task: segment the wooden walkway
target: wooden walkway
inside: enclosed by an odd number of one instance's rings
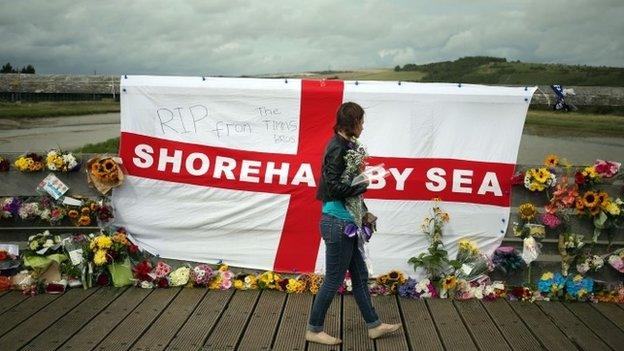
[[[365,326],[352,296],[337,296],[330,308],[326,322],[326,332],[343,337],[343,345],[339,347],[325,347],[305,343],[303,335],[313,298],[311,294],[291,295],[275,291],[209,291],[205,289],[174,288],[149,290],[136,288],[95,288],[90,290],[73,289],[62,295],[41,295],[28,298],[15,291],[0,293],[0,350],[217,350],[502,350],[621,350],[624,346],[624,306],[612,304],[541,302],[535,304],[500,300],[493,302],[440,300],[412,300],[391,296],[374,297],[373,302],[381,318],[388,323],[403,322],[404,328],[400,332],[373,342],[366,337]]]

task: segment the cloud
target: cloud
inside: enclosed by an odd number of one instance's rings
[[[4,39],[0,55],[0,60],[18,66],[33,64],[40,73],[81,73],[203,75],[233,75],[312,70],[387,67],[409,63],[423,63],[454,59],[469,55],[490,55],[535,62],[558,62],[576,64],[624,66],[624,20],[624,3],[617,1],[552,0],[548,1],[476,1],[464,2],[442,1],[315,1],[311,2],[218,0],[214,1],[131,1],[81,2],[58,0],[54,2],[23,0],[4,7],[0,17],[0,34]]]

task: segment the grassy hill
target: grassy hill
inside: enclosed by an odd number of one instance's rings
[[[348,80],[393,80],[427,82],[456,82],[482,84],[529,85],[543,85],[554,84],[592,86],[624,86],[624,68],[577,65],[530,63],[515,61],[511,62],[504,58],[476,56],[474,57],[465,57],[452,61],[439,62],[419,65],[415,64],[407,64],[390,69],[373,69],[363,70],[311,72],[299,74],[287,75],[293,77],[334,78]]]

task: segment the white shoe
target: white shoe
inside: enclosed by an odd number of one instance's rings
[[[400,329],[402,325],[403,324],[388,324],[382,323],[382,324],[374,328],[372,328],[368,330],[368,334],[369,338],[374,339],[376,339],[385,335],[396,331]]]
[[[307,341],[321,344],[330,345],[337,345],[341,343],[342,341],[341,339],[333,337],[324,332],[321,332],[315,333],[311,331],[307,330],[305,334],[305,338]]]

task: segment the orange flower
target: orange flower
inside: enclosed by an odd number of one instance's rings
[[[73,209],[68,212],[68,216],[73,219],[77,218],[79,214],[77,210],[76,210]]]
[[[557,156],[553,154],[551,154],[547,156],[544,161],[544,165],[548,167],[555,167],[559,164],[559,160]]]
[[[9,277],[5,276],[0,276],[0,291],[5,291],[10,289],[11,287],[11,281]]]
[[[598,204],[601,206],[606,203],[609,198],[609,196],[606,192],[602,191],[600,191],[597,195],[598,200]]]
[[[585,206],[582,198],[581,197],[577,197],[575,201],[575,206],[578,211],[582,212],[585,208]]]
[[[591,208],[589,209],[596,207],[597,204],[598,206],[598,198],[594,192],[592,191],[587,191],[583,196],[583,202],[585,206],[586,207]]]
[[[87,207],[83,207],[81,210],[81,215],[86,216],[88,216],[90,213],[90,209]]]
[[[88,216],[84,215],[80,217],[78,221],[78,225],[82,226],[86,226],[90,224],[91,224],[91,218]]]

